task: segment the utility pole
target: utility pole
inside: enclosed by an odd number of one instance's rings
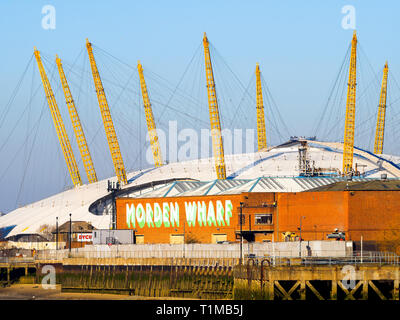
[[[183,229],[183,258],[185,258],[185,222],[184,220]]]
[[[56,250],[58,250],[58,217],[56,217]]]
[[[240,202],[240,265],[242,265],[242,244],[243,240],[242,231],[242,215],[243,217],[242,211],[244,203],[242,202]]]
[[[70,218],[69,233],[69,252],[71,252],[71,248],[72,236],[72,217],[71,219],[72,214],[71,213],[69,214]]]
[[[302,239],[301,235],[302,227],[302,219],[305,219],[305,216],[301,216],[300,219],[299,238],[299,256],[301,259],[301,245]]]

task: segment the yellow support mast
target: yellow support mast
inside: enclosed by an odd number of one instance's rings
[[[209,47],[209,43],[205,32],[204,34],[203,43],[204,49],[206,74],[207,88],[210,120],[212,141],[213,147],[213,155],[215,159],[215,163],[217,176],[218,179],[226,179],[226,170],[224,158],[224,153],[220,122],[217,98],[214,79],[212,66]]]
[[[387,94],[388,69],[388,64],[386,61],[383,71],[383,76],[379,102],[377,120],[375,139],[374,150],[374,154],[382,154],[383,152],[384,133],[385,127],[386,106]]]
[[[35,47],[34,53],[38,66],[45,93],[57,134],[63,153],[74,187],[82,185],[82,183],[79,171],[71,146],[58,106],[53,92],[49,81],[44,68],[39,51]]]
[[[267,148],[266,134],[265,121],[264,107],[263,102],[263,96],[262,91],[261,78],[259,65],[257,62],[256,69],[256,81],[257,103],[257,127],[258,147],[258,151],[266,150]]]
[[[79,116],[77,112],[73,98],[64,72],[61,60],[57,54],[56,58],[56,62],[58,69],[61,82],[65,97],[66,102],[71,120],[73,127],[76,139],[80,152],[83,163],[87,176],[89,183],[97,182],[97,178],[96,174],[85,136],[82,128]]]
[[[101,113],[106,135],[111,154],[114,167],[118,180],[122,185],[127,184],[127,179],[123,161],[121,153],[114,126],[112,120],[110,111],[102,83],[96,63],[94,57],[92,46],[90,42],[86,38],[86,45],[89,57],[92,73],[97,95],[99,105]]]
[[[349,71],[348,85],[346,107],[346,114],[344,136],[343,161],[343,175],[347,175],[353,173],[353,153],[354,143],[355,121],[355,114],[356,92],[356,59],[357,39],[356,32],[354,29],[353,36],[351,46],[351,51]]]
[[[152,150],[155,167],[159,167],[163,165],[161,150],[157,133],[153,114],[149,97],[143,73],[143,69],[139,60],[137,65],[139,75],[142,94],[145,112],[148,131],[150,139],[150,143]]]

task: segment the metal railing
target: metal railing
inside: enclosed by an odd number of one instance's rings
[[[39,250],[34,257],[38,260],[60,260],[66,258],[123,258],[127,259],[136,258],[217,258],[236,259],[240,258],[240,249],[226,250],[191,250],[187,248],[178,250],[169,250],[161,249],[145,250],[138,248],[134,250],[122,250],[115,247],[107,250],[105,248],[97,250],[73,249],[70,252],[68,249],[56,250]],[[294,251],[278,251],[266,253],[265,250],[248,250],[245,247],[242,253],[244,259],[245,258],[251,256],[260,259],[273,256],[277,259],[280,258],[285,259],[298,257],[298,252]],[[346,254],[344,250],[330,250],[328,254],[332,257],[346,257]],[[313,257],[306,257],[311,258],[324,257],[325,251],[313,251]]]
[[[0,257],[0,263],[5,264],[10,264],[27,263],[34,263],[35,261],[34,257]]]
[[[390,265],[400,265],[400,256],[399,256],[392,252],[365,251],[361,252],[356,251],[349,255],[341,257],[324,256],[316,257],[283,257],[281,256],[277,257],[271,256],[269,257],[251,256],[244,260],[246,264],[252,261],[253,264],[258,265],[264,261],[265,264],[271,266],[279,266],[302,265],[308,266],[313,265],[356,265],[367,264]]]

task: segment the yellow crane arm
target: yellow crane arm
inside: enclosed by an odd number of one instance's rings
[[[57,104],[56,100],[49,81],[44,68],[39,51],[35,47],[34,53],[38,66],[45,93],[57,134],[63,153],[71,178],[74,186],[78,186],[82,185],[82,183],[80,175],[67,133],[59,110]]]
[[[75,105],[68,83],[64,72],[61,60],[57,55],[56,58],[56,62],[58,69],[61,82],[65,97],[66,102],[71,120],[73,127],[76,139],[80,152],[83,163],[87,176],[89,183],[97,182],[97,177],[87,143]]]
[[[356,31],[354,31],[351,46],[351,51],[349,71],[348,86],[347,94],[345,124],[344,137],[343,160],[343,175],[347,175],[353,171],[353,153],[354,143],[355,121],[355,114],[356,92],[356,58],[357,40]]]
[[[210,120],[212,141],[213,149],[213,154],[215,161],[216,171],[218,179],[226,179],[226,170],[224,158],[224,153],[220,122],[217,98],[214,79],[212,66],[209,47],[209,43],[207,38],[206,33],[204,33],[203,44],[204,48],[207,88]]]
[[[161,150],[157,133],[153,114],[149,97],[143,73],[143,69],[139,60],[138,65],[138,70],[140,81],[141,89],[145,112],[148,131],[150,139],[150,143],[153,155],[154,163],[157,168],[163,165]]]
[[[384,135],[385,127],[386,106],[387,94],[388,69],[388,64],[386,61],[383,71],[383,76],[379,102],[377,119],[375,139],[374,150],[374,154],[382,154],[383,152]]]
[[[262,91],[261,78],[259,65],[257,62],[256,69],[256,82],[257,104],[257,127],[258,147],[258,151],[260,151],[267,148],[266,134],[265,121],[264,107],[263,102],[263,96]]]
[[[111,154],[114,167],[118,180],[122,185],[127,184],[127,179],[123,161],[120,149],[108,104],[105,93],[99,73],[94,57],[92,46],[90,42],[86,38],[86,45],[89,57],[92,73],[97,95],[99,105],[101,113],[106,135]]]

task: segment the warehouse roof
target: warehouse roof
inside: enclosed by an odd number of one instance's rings
[[[175,181],[149,191],[142,193],[136,192],[125,196],[133,198],[148,198],[171,197],[194,196],[217,195],[226,195],[239,194],[249,192],[298,192],[307,191],[311,189],[317,189],[324,186],[334,184],[345,179],[342,177],[262,177],[255,179],[214,180],[212,181]],[[356,177],[357,181],[368,181],[371,179]]]
[[[400,180],[396,179],[394,180],[382,180],[360,181],[343,181],[337,182],[327,185],[321,186],[307,191],[400,191]]]

